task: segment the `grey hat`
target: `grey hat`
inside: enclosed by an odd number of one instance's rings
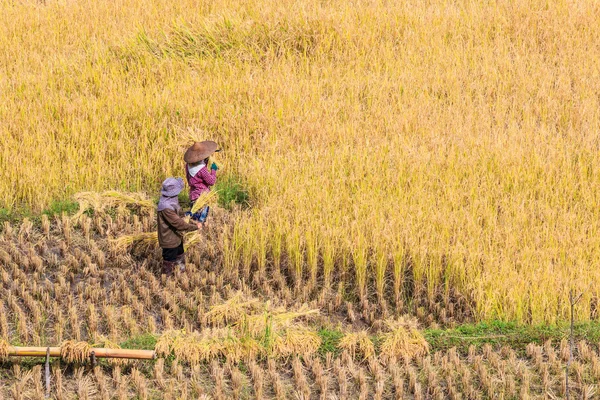
[[[172,197],[176,196],[183,190],[184,186],[183,179],[179,177],[175,178],[173,177],[169,177],[163,182],[162,187],[161,194],[166,197]]]

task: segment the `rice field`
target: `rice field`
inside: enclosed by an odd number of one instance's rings
[[[475,348],[465,355],[454,350],[427,351],[420,329],[499,320],[528,325],[564,323],[570,316],[569,292],[582,295],[574,310],[576,321],[597,321],[600,284],[600,112],[600,4],[582,1],[489,1],[287,0],[145,1],[1,1],[0,54],[0,214],[0,282],[0,358],[6,345],[120,344],[145,335],[156,341],[161,359],[150,364],[108,365],[53,364],[54,398],[153,398],[164,392],[171,398],[289,398],[497,398],[563,398],[566,343],[533,343],[524,355],[509,348]],[[219,204],[243,192],[243,203],[214,208],[209,231],[188,238],[188,270],[170,281],[160,276],[153,204],[161,183],[167,176],[184,176],[183,151],[193,140],[216,140],[224,150],[214,157],[219,167]],[[40,398],[39,366],[8,360],[0,372],[0,397]],[[597,343],[579,342],[570,375],[577,397],[594,398],[598,378]],[[339,354],[324,356],[319,327],[333,325],[340,332]],[[37,217],[58,202],[78,202],[80,213]],[[209,346],[202,332],[215,335]]]
[[[580,319],[595,318],[598,275],[598,81],[598,5],[593,2],[414,2],[368,1],[352,2],[183,2],[173,3],[128,1],[95,4],[75,1],[3,2],[0,12],[13,23],[0,27],[2,105],[0,135],[0,204],[8,210],[24,206],[38,209],[78,191],[117,189],[155,193],[164,176],[183,175],[181,153],[191,137],[216,139],[225,150],[218,158],[223,176],[238,178],[251,194],[252,210],[235,216],[227,240],[225,268],[246,270],[283,265],[291,272],[293,291],[343,291],[368,301],[401,308],[407,276],[431,304],[440,292],[449,303],[452,291],[469,299],[477,319],[500,319],[550,323],[567,317],[567,294],[570,288],[588,288],[577,312]]]
[[[217,140],[225,151],[217,156],[221,177],[238,181],[250,195],[251,208],[234,216],[225,239],[224,270],[248,276],[269,267],[289,278],[290,291],[307,300],[324,293],[338,293],[404,313],[407,294],[446,305],[464,297],[472,306],[470,313],[478,320],[504,319],[527,323],[556,322],[568,317],[568,292],[572,289],[585,292],[576,313],[579,320],[596,319],[598,290],[599,166],[599,11],[596,2],[355,1],[181,1],[176,4],[154,1],[125,0],[112,2],[52,1],[42,2],[10,1],[0,4],[0,13],[12,23],[0,26],[0,119],[0,207],[10,210],[26,207],[38,210],[81,191],[126,190],[154,194],[167,175],[183,175],[182,152],[192,138]]]
[[[248,284],[222,275],[222,252],[201,242],[189,247],[186,271],[169,279],[156,273],[160,263],[160,251],[150,244],[132,245],[128,252],[115,245],[113,237],[139,237],[154,223],[153,208],[143,208],[134,213],[124,207],[115,214],[98,210],[95,215],[67,216],[43,217],[39,225],[26,220],[19,225],[4,224],[0,239],[0,394],[3,398],[42,399],[47,394],[54,399],[230,399],[350,399],[419,399],[564,398],[566,391],[564,372],[571,351],[566,336],[561,340],[532,343],[522,348],[493,344],[501,335],[483,338],[491,343],[459,347],[432,348],[421,333],[424,327],[437,326],[443,315],[447,326],[460,317],[456,314],[421,314],[421,322],[408,315],[386,316],[375,308],[361,313],[340,297],[302,302],[288,286],[279,286],[263,277]],[[569,395],[585,399],[597,398],[597,383],[600,378],[600,347],[591,339],[576,340],[569,370]],[[61,346],[62,359],[51,360],[49,391],[45,385],[44,360],[7,356],[7,345]],[[96,365],[91,364],[90,347],[155,349],[156,361],[98,360]],[[205,237],[222,239],[229,216],[226,210],[215,207],[214,220]]]

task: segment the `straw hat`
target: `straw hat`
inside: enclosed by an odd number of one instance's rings
[[[205,141],[201,142],[195,142],[186,152],[184,156],[184,161],[187,163],[195,163],[201,161],[206,158],[213,154],[217,150],[218,146],[216,142],[212,141]]]

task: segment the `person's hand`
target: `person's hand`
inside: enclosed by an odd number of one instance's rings
[[[203,228],[204,226],[202,223],[198,222],[196,223],[198,230],[199,230]]]
[[[217,164],[213,162],[211,166],[211,170],[216,170],[214,171],[218,170],[218,166],[216,165]]]

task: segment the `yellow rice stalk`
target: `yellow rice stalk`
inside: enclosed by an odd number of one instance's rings
[[[120,251],[126,251],[134,247],[142,246],[146,248],[154,247],[158,245],[158,234],[155,230],[154,232],[147,232],[121,236],[115,239],[111,239],[110,242],[115,250]]]
[[[9,350],[11,346],[10,345],[7,341],[0,339],[0,362],[7,361],[9,356]]]
[[[363,359],[367,359],[375,354],[375,349],[373,343],[365,330],[359,332],[351,333],[346,334],[340,341],[339,346],[341,349],[349,351],[349,352],[354,359],[358,355],[362,356]]]
[[[174,355],[179,359],[194,365],[200,362],[209,360],[222,352],[222,348],[217,332],[211,331],[209,338],[196,332],[185,335],[178,336],[172,343],[172,350]]]
[[[61,358],[68,363],[74,362],[83,363],[89,358],[92,347],[89,343],[85,342],[80,342],[73,340],[67,340],[61,344],[60,353],[61,351]]]
[[[273,345],[273,354],[277,357],[285,357],[298,354],[305,356],[313,354],[318,350],[321,344],[321,339],[317,333],[304,327],[288,328],[282,335],[277,335]]]
[[[386,359],[396,359],[400,357],[411,359],[416,356],[421,356],[429,353],[429,344],[422,335],[416,328],[417,324],[415,319],[401,317],[399,320],[389,320],[385,322],[390,332],[382,334],[383,341],[381,345],[381,356]]]
[[[190,127],[184,131],[185,130],[180,130],[177,135],[176,139],[174,143],[175,147],[178,152],[185,151],[186,148],[190,146],[195,142],[200,142],[206,139],[203,138],[212,137],[209,133],[201,129],[200,129]]]
[[[273,317],[274,326],[280,329],[289,325],[293,321],[299,318],[304,317],[317,317],[321,312],[317,309],[309,309],[305,306],[300,309],[296,311],[284,312],[274,314]]]
[[[263,354],[265,350],[263,346],[254,338],[250,337],[242,337],[240,340],[240,344],[241,352],[243,359],[247,361],[254,360],[259,356]]]
[[[210,324],[219,326],[225,324],[238,322],[242,316],[247,315],[247,311],[254,309],[258,303],[258,299],[253,298],[246,300],[241,291],[235,294],[232,298],[221,304],[213,306],[205,315],[205,320]]]
[[[141,211],[151,212],[156,206],[146,195],[139,193],[131,193],[115,191],[106,191],[104,192],[82,192],[74,194],[74,198],[79,204],[79,210],[72,218],[73,221],[78,221],[85,212],[90,209],[97,213],[104,213],[107,208],[120,207],[134,207]]]
[[[200,231],[191,231],[193,232],[189,232],[184,235],[184,249],[186,250],[191,247],[198,244],[198,243],[202,242],[203,237]]]
[[[240,339],[234,335],[229,334],[223,337],[220,342],[221,355],[235,363],[239,362],[243,356],[243,350]]]
[[[169,345],[161,345],[161,354],[165,355],[164,349],[168,347],[179,360],[192,364],[196,364],[222,357],[234,362],[253,359],[264,351],[259,342],[250,337],[239,338],[230,329],[224,328],[218,329],[206,329],[201,333],[197,332],[193,332],[189,334],[181,334],[176,336]],[[168,341],[173,338],[167,338]]]
[[[217,197],[217,191],[213,190],[211,191],[202,193],[199,197],[195,202],[193,207],[191,208],[191,212],[194,213],[198,212],[201,209],[207,205],[213,204]]]
[[[268,328],[275,329],[273,322],[273,316],[270,312],[266,311],[260,314],[244,315],[236,325],[239,332],[249,335],[253,337],[259,337],[265,334]]]
[[[101,211],[104,206],[101,201],[100,194],[96,192],[81,192],[74,195],[74,199],[78,202],[79,206],[79,211],[71,218],[75,221],[79,220],[79,219],[87,210],[91,209]]]
[[[245,337],[239,338],[229,332],[229,334],[221,339],[220,343],[221,347],[221,356],[232,362],[237,363],[243,360],[250,360],[254,359],[260,354],[264,353],[264,349],[256,339],[249,337]]]
[[[261,314],[244,315],[237,324],[241,331],[256,337],[264,334],[268,325],[273,331],[278,331],[286,328],[292,325],[293,321],[302,317],[311,317],[316,316],[320,313],[318,309],[308,309],[306,306],[296,311],[287,312],[283,309],[279,309],[270,311],[266,305],[267,310]]]
[[[135,206],[141,209],[152,210],[156,207],[156,204],[145,195],[141,193],[137,193],[133,192],[131,193],[115,191],[106,191],[101,194],[102,199],[112,199],[112,204],[115,204],[131,206]]]
[[[155,346],[155,351],[157,355],[162,356],[167,356],[171,354],[173,347],[174,341],[178,338],[185,334],[185,330],[170,330],[163,333],[158,339]]]

